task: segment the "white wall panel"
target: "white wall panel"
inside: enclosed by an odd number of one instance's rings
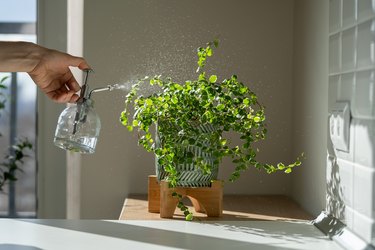
[[[348,222],[349,228],[368,242],[374,243],[375,236],[374,232],[375,188],[375,132],[375,85],[374,81],[375,69],[375,18],[374,13],[375,0],[342,0],[341,14],[337,14],[337,9],[340,4],[330,0],[330,27],[336,27],[335,32],[331,32],[329,38],[331,42],[330,50],[330,69],[339,69],[339,71],[330,71],[330,85],[336,85],[336,78],[340,79],[337,88],[329,87],[329,96],[331,105],[338,101],[348,101],[351,108],[349,151],[345,152],[336,149],[335,144],[328,152],[330,161],[327,162],[327,184],[332,183],[332,175],[337,174],[336,179],[345,205],[340,207],[327,206],[328,210],[332,215],[344,215],[343,221]],[[330,186],[328,184],[327,197],[327,203],[335,198],[334,194],[329,190]],[[334,44],[341,44],[341,49],[338,56]],[[337,16],[342,17],[342,27],[338,27]],[[341,57],[341,67],[336,61]],[[332,162],[336,162],[337,166],[333,167]],[[347,198],[352,194],[352,199]],[[344,206],[345,211],[341,210]]]

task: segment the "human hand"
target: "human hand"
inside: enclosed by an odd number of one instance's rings
[[[90,69],[90,67],[84,59],[80,57],[76,57],[62,52],[41,47],[39,47],[41,50],[41,56],[39,61],[33,69],[28,72],[30,76],[33,80],[48,97],[58,103],[64,103],[68,102],[73,103],[77,101],[80,97],[75,93],[80,90],[80,86],[74,77],[69,67],[71,66],[76,67],[82,70],[85,69]]]

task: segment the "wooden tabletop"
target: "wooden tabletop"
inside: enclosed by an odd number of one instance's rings
[[[225,195],[223,199],[223,216],[218,218],[212,217],[208,217],[204,214],[195,212],[187,198],[186,203],[194,214],[195,218],[202,220],[219,220],[223,221],[242,220],[263,220],[267,221],[284,220],[311,220],[314,218],[301,208],[297,203],[287,196],[279,195]],[[159,213],[148,213],[148,207],[147,195],[130,195],[125,200],[120,216],[119,220],[169,220],[160,218]],[[177,207],[173,219],[185,219]]]

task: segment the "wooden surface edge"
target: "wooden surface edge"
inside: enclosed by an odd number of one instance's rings
[[[281,195],[224,195],[223,209],[223,213],[221,217],[207,217],[206,214],[195,212],[191,204],[187,204],[188,206],[194,214],[195,218],[199,220],[224,220],[228,221],[239,220],[262,220],[266,221],[287,220],[301,220],[305,221],[312,220],[313,216],[304,211],[294,200],[287,196]],[[120,220],[169,220],[167,219],[161,218],[159,213],[148,212],[148,204],[147,195],[143,194],[133,194],[125,199],[119,219]],[[172,219],[184,219],[184,217],[180,211],[176,209]]]

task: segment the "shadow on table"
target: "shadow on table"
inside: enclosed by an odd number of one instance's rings
[[[278,243],[261,244],[249,241],[245,235],[244,240],[228,239],[217,237],[200,235],[193,233],[179,232],[168,230],[137,225],[107,221],[87,220],[23,220],[21,221],[37,224],[88,233],[144,243],[152,244],[161,246],[188,249],[253,249],[262,250],[291,249],[281,245],[288,243],[288,242],[303,246],[305,244],[311,242],[315,242],[323,235],[319,234],[304,234],[297,225],[286,231],[281,228],[274,229],[265,227],[256,229],[252,225],[240,224],[236,225],[220,223],[220,224],[211,223],[210,226],[217,227],[221,227],[228,231],[238,231],[244,233],[253,234],[257,237],[262,237],[263,242],[269,238],[273,238],[282,241]],[[188,222],[181,222],[181,227],[183,230]],[[309,226],[313,228],[313,225],[306,225]]]
[[[0,250],[42,250],[42,249],[37,247],[24,245],[14,244],[0,244]]]

